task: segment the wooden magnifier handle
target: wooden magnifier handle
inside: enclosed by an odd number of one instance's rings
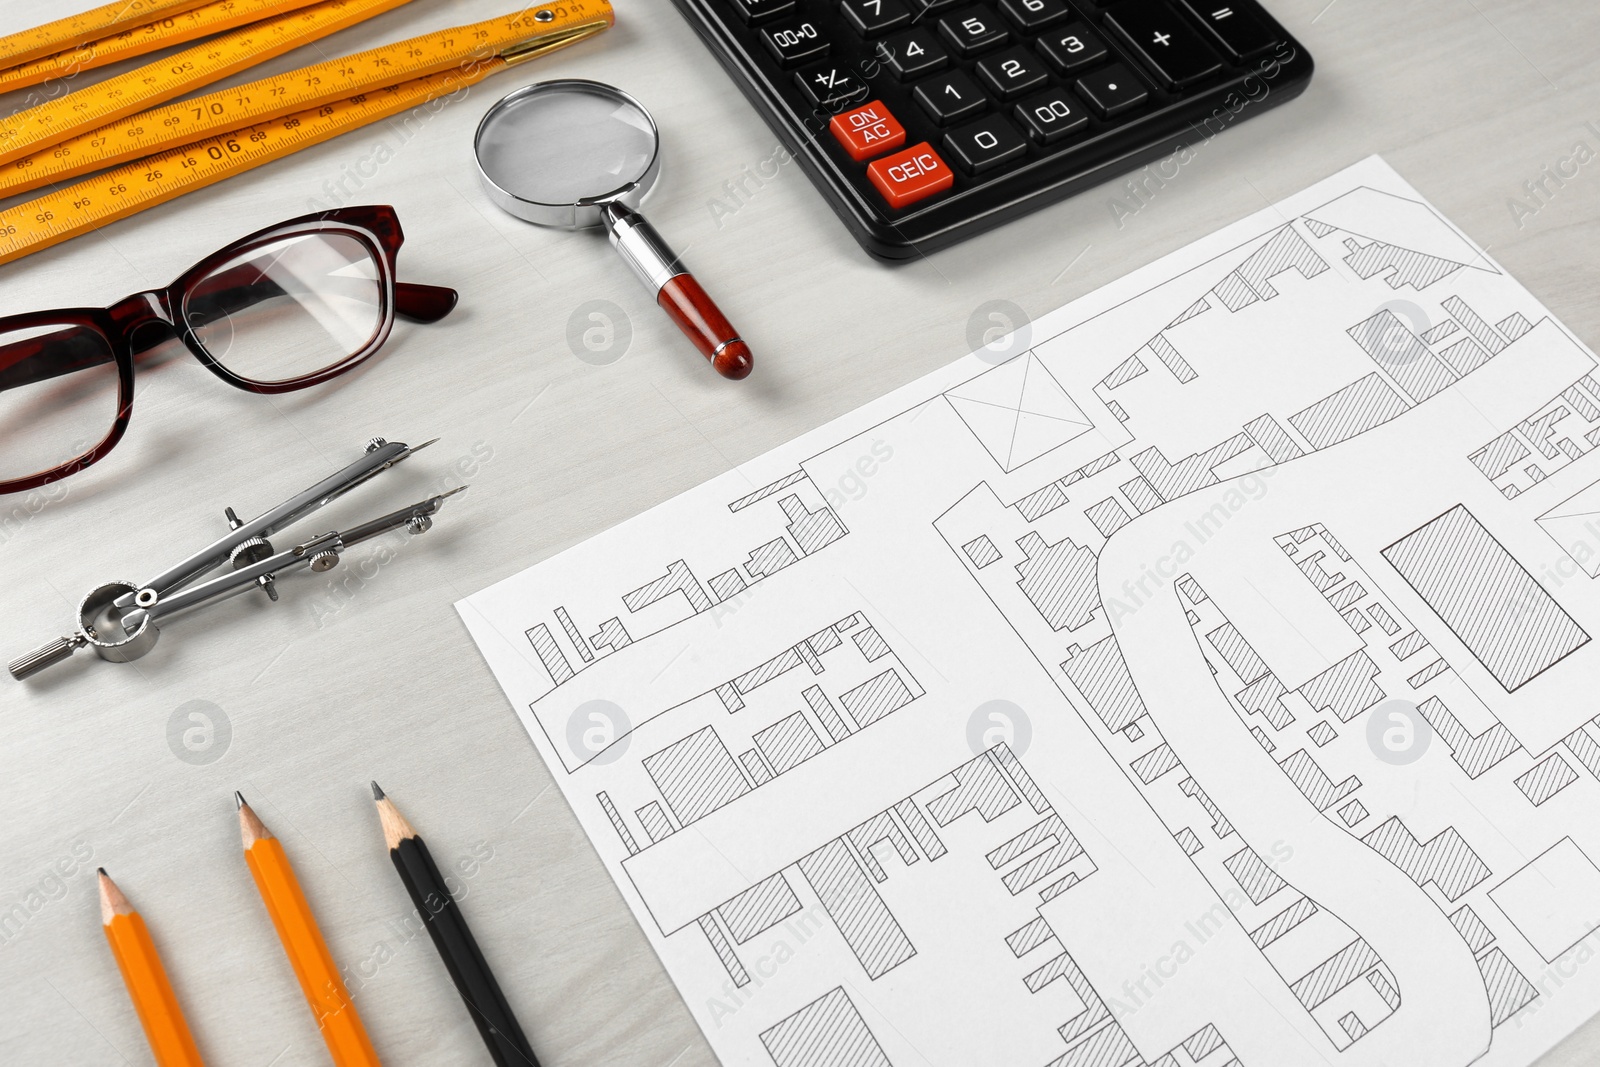
[[[658,304],[721,376],[735,380],[746,378],[754,367],[750,348],[692,275],[648,223],[634,211],[618,203],[605,205],[602,213],[612,244],[656,297]]]
[[[746,378],[753,368],[753,359],[748,346],[691,273],[684,272],[671,277],[660,289],[657,302],[721,376],[736,380]]]

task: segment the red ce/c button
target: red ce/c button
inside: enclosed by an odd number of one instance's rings
[[[871,163],[868,168],[869,178],[892,208],[902,208],[951,187],[954,180],[953,172],[928,143],[924,142],[903,151]]]

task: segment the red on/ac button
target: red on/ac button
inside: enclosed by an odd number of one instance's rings
[[[893,208],[901,208],[952,187],[954,177],[949,167],[926,141],[904,151],[875,161],[868,166],[868,177]]]
[[[834,117],[830,120],[830,130],[835,138],[856,161],[864,161],[905,144],[906,131],[881,101],[875,100]]]

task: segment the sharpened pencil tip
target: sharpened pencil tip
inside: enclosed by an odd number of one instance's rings
[[[376,782],[372,783],[376,804],[376,808],[382,828],[386,845],[391,851],[399,847],[403,840],[417,836],[415,831],[400,813],[392,800],[388,799]]]
[[[236,790],[235,794],[236,802],[236,808],[241,809],[245,806],[246,802],[242,795],[242,792]]]
[[[107,878],[109,877],[104,867],[97,867],[97,872],[100,878]]]
[[[98,886],[102,924],[109,927],[117,915],[134,912],[126,897],[102,868],[98,868]]]

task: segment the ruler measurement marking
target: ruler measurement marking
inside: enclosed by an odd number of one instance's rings
[[[396,85],[386,99],[347,100],[287,116],[166,152],[58,191],[0,213],[0,263],[8,262],[243,172],[334,137],[356,125],[368,124],[416,107],[481,80],[504,66],[504,61],[491,61],[470,72],[448,72]]]
[[[499,50],[524,40],[529,33],[559,24],[536,21],[531,12],[513,19],[503,17],[446,29],[190,99],[156,107],[59,141],[0,166],[0,195],[12,195],[234,129],[351,96],[356,93],[487,60]],[[574,24],[599,18],[604,10],[601,4],[562,4]],[[459,43],[474,34],[471,47]]]
[[[204,4],[206,0],[165,0],[161,2],[135,0],[131,3],[115,2],[0,38],[0,62],[10,66],[53,52],[70,49],[136,20],[145,20],[160,16],[174,17]]]
[[[18,113],[0,131],[0,161],[10,162],[34,150],[43,149],[81,129],[103,125],[232,74],[399,5],[409,0],[327,0],[320,4],[248,26],[43,105]]]
[[[0,70],[0,91],[11,91],[39,84],[53,78],[67,77],[121,60],[129,59],[171,46],[185,43],[309,6],[319,0],[213,0],[210,3],[108,36],[92,40]],[[0,59],[0,65],[17,61]]]

